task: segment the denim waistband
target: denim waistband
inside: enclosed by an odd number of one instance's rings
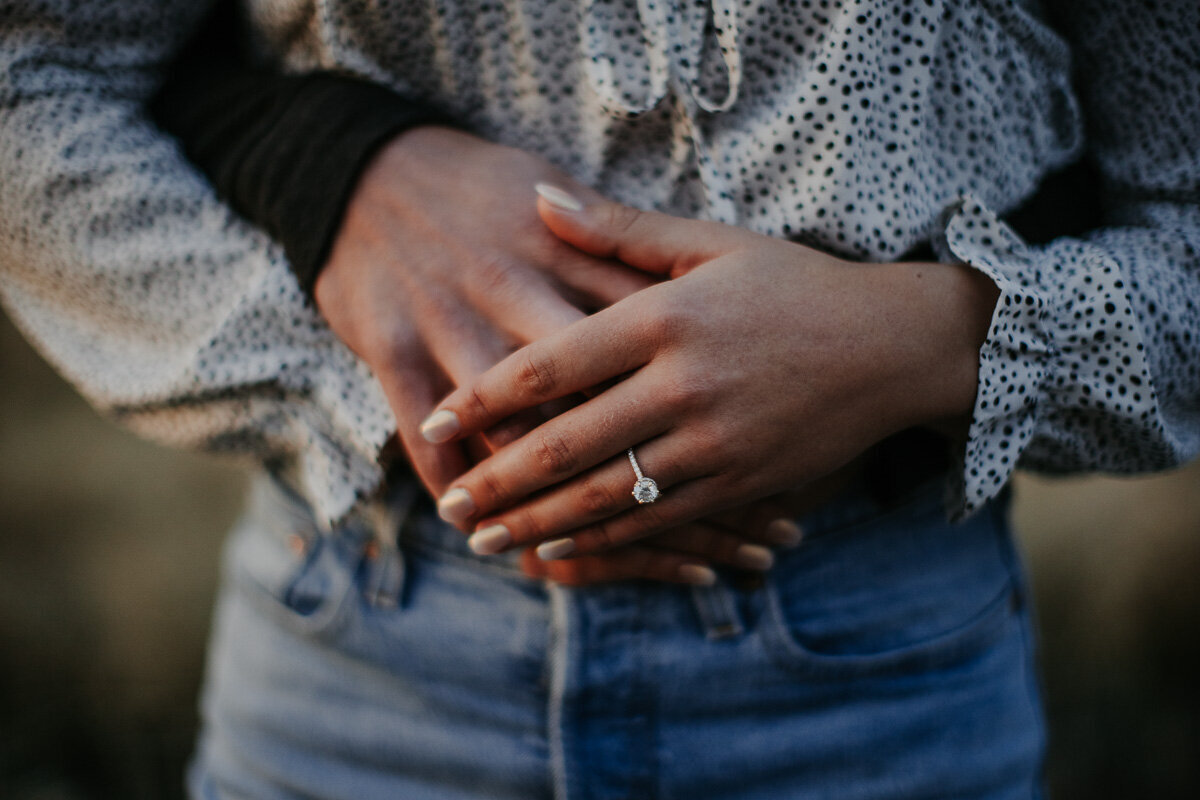
[[[438,518],[435,503],[415,479],[395,479],[380,499],[368,503],[357,513],[329,532],[323,533],[307,503],[297,494],[278,480],[265,476],[254,485],[249,505],[259,518],[284,535],[298,536],[304,539],[325,535],[363,544],[374,538],[381,546],[412,546],[467,560],[518,571],[519,551],[483,557],[476,554],[467,546],[467,535]],[[882,498],[867,475],[858,477],[827,502],[795,518],[808,538],[821,537],[831,532],[864,523],[901,509],[924,509],[942,502],[945,475],[935,474],[904,488],[903,494]]]
[[[384,517],[383,528],[377,533],[403,546],[409,545],[468,560],[519,571],[520,552],[516,551],[490,556],[478,556],[467,546],[467,535],[441,520],[437,515],[435,504],[415,481],[393,487],[383,504],[388,510]],[[881,498],[866,475],[855,480],[827,502],[795,518],[809,540],[864,523],[901,511],[921,512],[943,503],[945,480],[944,474],[935,474],[905,489],[901,495]]]
[[[489,556],[481,556],[473,552],[467,544],[467,535],[440,519],[437,514],[435,503],[422,488],[414,483],[415,491],[412,495],[398,498],[394,492],[388,502],[392,508],[403,512],[403,520],[394,533],[402,547],[413,547],[497,568],[520,572],[519,562],[522,551],[516,550]]]
[[[248,514],[279,543],[290,538],[285,549],[276,544],[276,552],[318,550],[314,537],[330,537],[333,550],[346,554],[347,563],[354,563],[365,601],[381,607],[397,605],[403,596],[407,559],[425,556],[475,572],[531,581],[520,568],[521,550],[490,556],[478,556],[467,546],[467,536],[438,518],[435,503],[415,479],[393,481],[380,500],[366,504],[361,511],[329,532],[322,533],[305,501],[268,476],[257,483]],[[866,471],[858,473],[837,495],[819,507],[796,518],[811,544],[834,534],[844,535],[860,528],[866,533],[891,519],[928,519],[940,502],[943,476],[933,475],[918,483],[907,482],[902,493],[881,494]],[[764,578],[743,573],[719,571],[722,577],[715,586],[689,587],[699,623],[710,640],[738,637],[744,631],[736,592],[763,587]],[[292,560],[280,557],[281,571]],[[846,545],[854,547],[854,537],[846,540]]]
[[[806,539],[817,538],[840,530],[869,522],[899,511],[925,511],[944,502],[946,477],[939,473],[905,488],[902,494],[881,498],[873,485],[865,478],[856,479],[839,494],[825,503],[798,516],[795,520],[803,530]]]

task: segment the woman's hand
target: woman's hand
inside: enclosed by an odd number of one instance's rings
[[[315,291],[318,306],[334,332],[370,366],[383,387],[397,420],[402,447],[424,483],[437,497],[449,481],[493,448],[518,437],[544,417],[528,414],[487,430],[487,443],[473,439],[470,454],[459,448],[434,447],[418,434],[418,422],[450,389],[470,382],[518,346],[548,334],[657,280],[641,271],[579,251],[555,237],[537,216],[532,186],[538,181],[551,179],[583,197],[599,198],[541,158],[447,128],[427,127],[404,133],[381,151],[361,177]],[[531,575],[576,584],[643,578],[696,583],[709,579],[708,564],[761,569],[770,566],[770,551],[762,547],[788,545],[798,534],[770,522],[787,514],[787,508],[764,506],[749,517],[755,525],[732,527],[717,520],[665,534],[654,546],[613,553],[553,570],[530,570]]]
[[[773,566],[775,550],[794,548],[802,542],[803,531],[793,520],[833,498],[859,476],[856,463],[811,483],[801,489],[760,500],[652,535],[636,542],[605,550],[597,554],[550,560],[540,559],[532,548],[523,551],[521,563],[527,575],[569,585],[583,585],[633,579],[649,579],[661,582],[706,585],[716,582],[716,575],[708,565],[721,566],[745,572],[765,572]]]
[[[542,200],[538,208],[550,230],[583,252],[670,277],[517,352],[440,403],[431,442],[457,441],[552,399],[606,386],[601,393],[503,448],[455,481],[440,505],[460,511],[458,521],[498,549],[544,542],[537,552],[546,559],[593,553],[749,501],[808,483],[839,468],[886,436],[913,425],[963,423],[973,404],[978,357],[995,301],[996,289],[984,275],[961,265],[849,263],[803,246],[724,225],[684,220],[596,201],[580,209]],[[662,491],[661,500],[639,506],[630,494],[635,478],[624,453],[630,446]]]
[[[542,560],[530,549],[522,554],[522,567],[528,576],[576,586],[639,579],[695,585],[709,585],[717,581],[713,566],[748,572],[766,572],[774,563],[773,549],[795,547],[803,534],[797,525],[786,518],[787,513],[780,497],[756,502],[740,509],[682,525],[627,545],[609,549],[601,553],[562,560]]]

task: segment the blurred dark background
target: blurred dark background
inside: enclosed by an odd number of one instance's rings
[[[245,474],[227,462],[154,447],[99,419],[26,345],[5,318],[0,316],[0,797],[5,800],[150,799],[183,797],[182,775],[196,726],[195,706],[221,541],[237,510]],[[1169,474],[1131,480],[1096,478],[1051,481],[1021,475],[1016,484],[1017,521],[1033,576],[1042,630],[1043,669],[1052,740],[1048,777],[1055,798],[1200,798],[1200,463]]]

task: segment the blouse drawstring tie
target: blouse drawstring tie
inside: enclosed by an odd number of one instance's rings
[[[680,176],[694,152],[712,219],[736,224],[736,206],[709,153],[699,117],[700,113],[717,114],[731,109],[738,97],[742,73],[737,0],[713,0],[689,4],[674,0],[625,0],[624,4],[603,0],[592,0],[585,5],[581,21],[580,37],[587,57],[584,66],[587,79],[605,111],[613,115],[632,119],[658,106],[669,94],[672,99],[675,130],[671,151],[672,178]],[[717,98],[705,88],[707,35],[711,23],[722,67],[715,80],[725,79],[724,96]],[[633,49],[637,38],[645,51],[640,59]]]

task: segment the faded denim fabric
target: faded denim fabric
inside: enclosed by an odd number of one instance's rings
[[[1025,588],[1001,501],[960,525],[945,522],[936,479],[893,508],[882,508],[858,489],[800,521],[809,535],[799,548],[783,553],[764,581],[727,576],[713,588],[691,589],[643,583],[579,589],[548,586],[520,575],[512,556],[481,559],[409,489],[393,500],[381,528],[360,523],[321,535],[301,504],[264,480],[230,543],[204,705],[206,726],[189,781],[195,798],[568,799],[989,798],[1039,798],[1044,739]]]

